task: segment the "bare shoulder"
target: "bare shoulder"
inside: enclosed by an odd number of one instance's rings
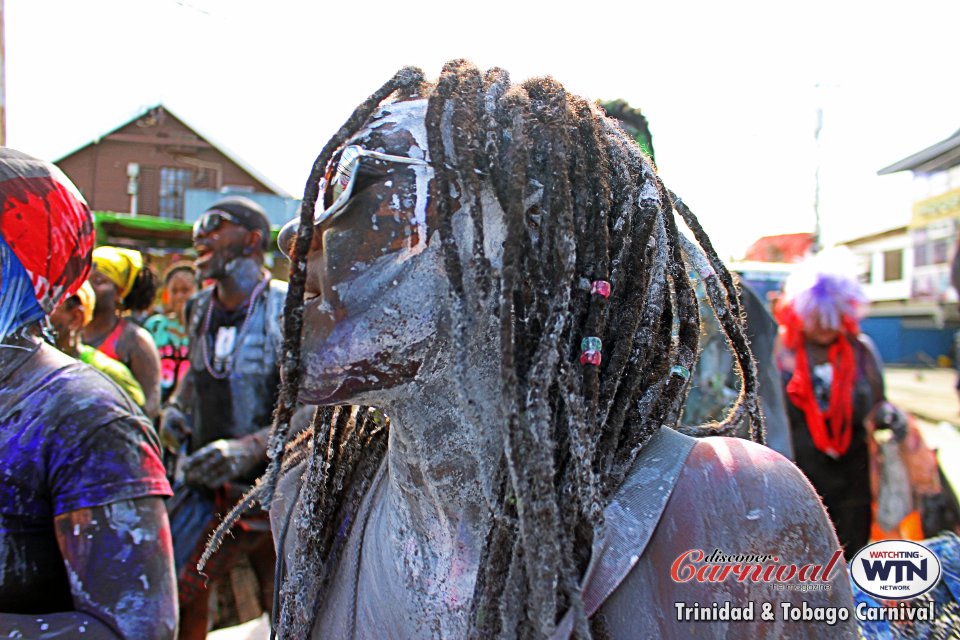
[[[132,348],[145,351],[156,351],[155,341],[149,332],[144,328],[133,322],[128,322],[122,336],[123,339],[130,344]]]
[[[855,637],[855,626],[841,622],[829,628],[816,625],[796,625],[782,619],[781,608],[783,602],[849,609],[853,601],[841,553],[833,528],[814,489],[795,465],[775,451],[751,442],[730,438],[703,438],[693,446],[654,534],[637,564],[601,610],[615,637],[641,637],[628,632],[638,621],[658,631],[654,637],[666,638],[699,636],[707,638],[746,637],[766,638],[781,637],[821,637],[825,631],[838,638]],[[756,621],[746,627],[724,623],[715,625],[683,619],[679,606],[710,607],[726,603],[739,608],[754,602]],[[722,566],[750,563],[763,566],[757,581],[750,576],[741,581],[731,568],[721,577]],[[805,579],[816,571],[816,591],[806,590],[806,581],[797,582],[798,571],[806,565]],[[773,621],[760,621],[761,604],[772,603],[777,615]],[[796,567],[793,577],[777,580],[773,572],[779,567]],[[720,566],[713,575],[697,573],[703,567]],[[763,579],[763,570],[772,565],[770,580]]]
[[[701,439],[693,446],[678,483],[697,482],[698,477],[710,477],[713,481],[700,489],[708,495],[713,495],[718,499],[732,499],[736,497],[750,501],[761,495],[767,502],[777,496],[806,504],[818,512],[822,510],[822,505],[811,484],[795,464],[777,452],[765,446],[743,439],[723,437],[709,437]]]
[[[698,538],[711,543],[741,539],[748,540],[752,546],[767,544],[815,554],[827,553],[827,558],[839,547],[832,526],[819,498],[809,481],[793,463],[772,449],[742,439],[716,437],[699,440],[692,449],[664,514],[662,524],[677,522],[692,527]]]

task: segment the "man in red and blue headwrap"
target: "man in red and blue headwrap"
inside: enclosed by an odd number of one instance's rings
[[[43,340],[45,318],[63,299],[78,290],[89,272],[94,238],[91,214],[80,193],[56,167],[16,151],[0,147],[0,435],[0,593],[0,637],[58,638],[73,637],[120,638],[173,638],[176,632],[177,620],[171,541],[163,497],[170,494],[152,425],[114,383],[95,370],[62,353]]]

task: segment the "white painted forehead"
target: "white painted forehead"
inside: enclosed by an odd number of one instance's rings
[[[371,116],[364,125],[351,139],[350,143],[359,143],[379,128],[389,125],[395,128],[408,130],[412,135],[418,147],[426,154],[427,142],[425,120],[427,105],[427,99],[412,100],[381,105]]]

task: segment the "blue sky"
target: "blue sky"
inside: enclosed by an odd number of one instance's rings
[[[314,156],[356,105],[403,64],[415,64],[435,76],[446,59],[467,56],[481,66],[504,66],[516,80],[549,73],[577,93],[593,99],[623,98],[642,109],[651,123],[661,176],[696,211],[724,257],[737,257],[759,235],[813,230],[814,168],[821,165],[821,214],[827,243],[907,223],[911,199],[909,175],[877,176],[876,170],[951,135],[960,125],[955,69],[955,26],[960,23],[960,3],[942,2],[656,2],[415,2],[314,3],[280,0],[6,0],[7,143],[51,160],[111,129],[148,106],[161,102],[294,194],[300,194]],[[819,153],[813,135],[818,105],[824,112]]]

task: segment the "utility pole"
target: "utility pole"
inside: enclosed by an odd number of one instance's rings
[[[822,155],[821,146],[821,134],[823,123],[823,109],[820,92],[821,86],[819,82],[815,86],[816,103],[816,120],[814,134],[816,146],[815,187],[814,200],[813,204],[815,219],[815,224],[811,249],[812,253],[815,254],[819,252],[821,248],[820,188],[821,159]]]

